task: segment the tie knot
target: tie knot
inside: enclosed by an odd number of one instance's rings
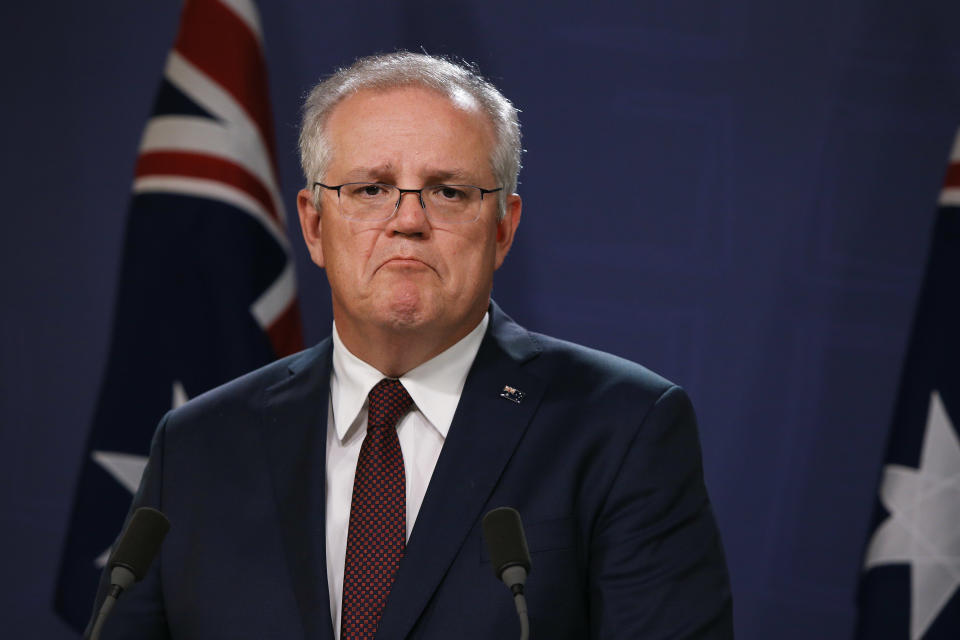
[[[409,410],[413,403],[412,399],[398,379],[384,378],[368,393],[368,427],[385,428],[391,428],[395,427],[400,418]]]

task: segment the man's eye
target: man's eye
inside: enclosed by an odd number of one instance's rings
[[[462,200],[465,196],[464,191],[448,185],[439,185],[435,190],[435,195],[442,199],[451,200]]]
[[[353,197],[366,199],[383,197],[387,192],[383,185],[372,183],[367,184],[355,185],[349,190],[349,195]]]

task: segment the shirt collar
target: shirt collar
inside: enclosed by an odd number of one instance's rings
[[[445,439],[453,419],[467,375],[478,351],[489,322],[489,311],[471,332],[446,350],[403,375],[399,379],[413,400],[416,407]],[[385,375],[350,352],[341,341],[334,322],[332,333],[333,345],[333,369],[331,377],[331,404],[338,438],[343,441],[364,407],[370,391]]]

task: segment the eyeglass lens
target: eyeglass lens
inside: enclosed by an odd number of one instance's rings
[[[418,192],[405,190],[402,194],[398,187],[381,183],[348,183],[340,187],[340,199],[341,214],[350,219],[369,221],[386,220],[392,216],[402,195],[420,198],[419,204],[425,207],[427,216],[433,221],[448,222],[469,222],[477,219],[480,213],[483,193],[480,188],[468,185],[452,185],[442,184],[425,187]]]

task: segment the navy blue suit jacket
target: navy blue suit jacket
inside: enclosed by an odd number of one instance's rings
[[[683,390],[633,362],[525,331],[491,304],[491,323],[470,373],[381,620],[377,639],[516,638],[519,628],[510,592],[493,577],[480,532],[481,517],[491,508],[513,505],[522,515],[534,566],[527,583],[532,639],[597,638],[732,638],[732,620],[729,582],[720,540],[705,488],[693,409]],[[332,640],[325,562],[325,442],[332,346],[329,338],[314,347],[263,368],[197,398],[166,416],[155,434],[150,460],[133,506],[150,505],[166,512],[173,526],[148,576],[122,597],[104,631],[103,638],[287,639]],[[524,392],[519,403],[500,396],[506,385]]]

